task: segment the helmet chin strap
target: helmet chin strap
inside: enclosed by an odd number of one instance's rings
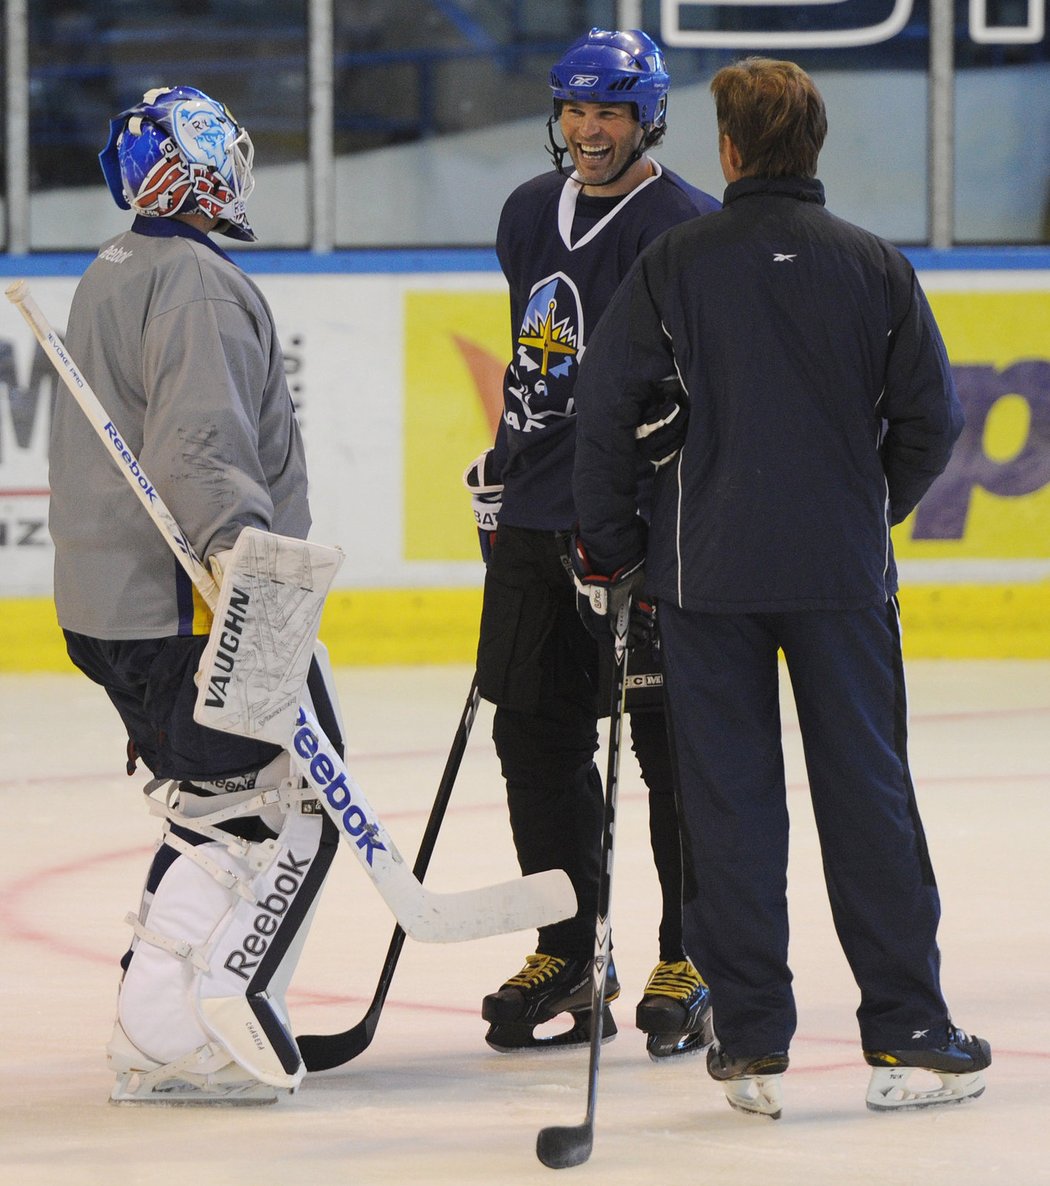
[[[587,188],[598,188],[611,185],[620,180],[625,174],[647,151],[661,140],[666,130],[666,125],[657,126],[651,125],[644,133],[639,144],[615,175],[601,182],[587,182]],[[553,128],[558,116],[555,113],[548,118],[547,125],[548,144],[546,150],[553,160],[556,171],[567,177],[572,176],[565,168],[563,162],[568,149],[566,145],[559,145],[554,136]]]

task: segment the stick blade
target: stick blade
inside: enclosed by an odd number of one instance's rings
[[[594,1133],[593,1124],[588,1122],[575,1126],[549,1126],[539,1131],[537,1138],[536,1151],[539,1160],[551,1169],[570,1168],[584,1163],[590,1157],[593,1147]]]
[[[460,942],[546,926],[573,916],[578,909],[575,891],[565,871],[555,868],[479,889],[447,893],[421,892],[414,883],[413,900],[401,903],[395,914],[399,923],[409,936],[417,941],[435,943]]]
[[[296,1035],[296,1041],[304,1064],[309,1072],[326,1070],[341,1066],[359,1056],[370,1044],[375,1031],[375,1019],[370,1015],[349,1030],[341,1034],[329,1035]]]

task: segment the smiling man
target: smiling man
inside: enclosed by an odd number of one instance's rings
[[[511,292],[511,357],[503,380],[504,411],[494,445],[466,471],[487,566],[478,659],[480,693],[496,705],[492,732],[506,782],[512,832],[522,870],[566,869],[581,903],[577,917],[541,930],[537,948],[519,972],[482,1002],[489,1044],[500,1051],[588,1043],[590,1035],[590,966],[593,954],[603,799],[595,758],[598,714],[610,697],[599,688],[599,645],[580,621],[566,553],[577,515],[570,486],[575,446],[575,381],[589,335],[635,257],[665,230],[720,207],[716,200],[684,182],[647,155],[665,134],[669,80],[660,48],[644,32],[593,30],[568,48],[549,76],[554,105],[547,127],[555,168],[518,187],[506,201],[499,224],[496,249]],[[628,695],[632,743],[650,793],[651,838],[664,897],[658,963],[646,987],[636,1017],[653,1059],[686,1052],[711,1041],[707,987],[682,947],[682,871],[672,769],[655,647],[631,652],[631,673],[650,672],[649,687]],[[572,1027],[553,1038],[535,1037],[534,1027],[568,1012]],[[608,1000],[620,991],[615,971],[609,968]],[[611,661],[611,634],[604,628],[602,643]],[[611,1036],[616,1028],[608,1015],[602,1031]]]
[[[654,173],[653,163],[641,151],[647,134],[637,119],[635,104],[622,102],[610,103],[579,101],[569,101],[562,104],[559,123],[566,147],[571,156],[577,180],[583,183],[582,193],[600,197],[618,197],[628,193]]]

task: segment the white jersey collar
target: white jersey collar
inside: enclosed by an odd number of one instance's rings
[[[559,234],[566,248],[571,251],[581,248],[587,244],[638,194],[662,175],[662,168],[656,160],[649,158],[654,170],[650,177],[630,191],[575,244],[570,241],[578,195],[582,192],[583,186],[575,172],[566,180],[560,196],[558,215]]]

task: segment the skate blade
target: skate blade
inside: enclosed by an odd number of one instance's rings
[[[986,1090],[982,1072],[955,1074],[911,1067],[893,1067],[889,1068],[873,1068],[866,1096],[866,1104],[869,1110],[884,1112],[916,1109],[960,1103],[977,1098]],[[915,1070],[927,1077],[932,1075],[939,1080],[940,1087],[920,1088],[911,1086],[907,1081]]]
[[[145,1076],[136,1072],[127,1072],[119,1075],[110,1096],[110,1103],[123,1106],[210,1107],[250,1106],[263,1106],[277,1103],[278,1089],[260,1082],[254,1082],[201,1086],[181,1080],[169,1080],[153,1083]]]
[[[782,1112],[782,1095],[781,1086],[782,1074],[766,1076],[753,1076],[723,1081],[722,1085],[728,1102],[733,1109],[749,1115],[762,1116],[775,1120],[780,1119]]]
[[[526,1023],[492,1023],[486,1033],[485,1041],[491,1048],[501,1053],[511,1053],[590,1046],[591,1039],[590,1010],[571,1014],[573,1024],[570,1029],[554,1034],[536,1034],[537,1025]],[[615,1038],[617,1028],[611,1012],[607,1007],[603,1012],[602,1045]]]

